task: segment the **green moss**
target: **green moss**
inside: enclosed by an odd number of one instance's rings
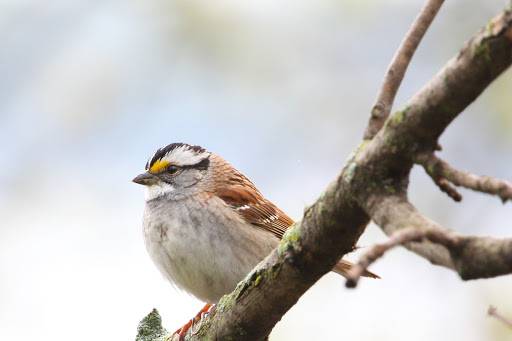
[[[487,62],[491,62],[491,57],[489,53],[489,46],[487,43],[483,42],[478,46],[477,46],[475,50],[475,55],[477,56],[481,56],[482,54]]]
[[[375,106],[374,106],[371,111],[372,118],[373,117],[378,117],[379,115],[378,116],[379,107]]]
[[[487,34],[490,36],[492,36],[492,30],[493,24],[492,22],[488,22],[486,26]]]
[[[377,183],[374,181],[373,180],[370,184],[372,188],[377,188]]]
[[[278,273],[280,268],[279,264],[275,264],[277,265],[272,266],[269,271],[269,274],[271,278],[274,278],[277,274]]]
[[[392,142],[392,138],[390,134],[387,134],[384,139],[385,139],[386,146],[389,147],[391,146]]]
[[[434,172],[434,166],[432,164],[428,164],[427,169],[427,170],[429,174],[433,174]]]
[[[448,83],[450,79],[449,77],[449,73],[447,72],[446,71],[443,75],[443,79],[444,83]]]
[[[136,341],[163,341],[167,338],[173,336],[165,330],[162,326],[162,322],[161,317],[156,309],[153,309],[152,312],[142,319],[137,328],[137,332]]]
[[[262,279],[262,276],[261,275],[257,275],[259,276],[255,279],[254,284],[254,286],[258,286],[258,285]]]
[[[385,186],[386,191],[391,194],[395,194],[396,193],[396,189],[392,186],[389,185]]]
[[[476,55],[479,55],[483,53],[488,50],[488,45],[484,43],[480,44],[480,45],[476,47],[475,52]]]
[[[322,214],[324,211],[324,201],[323,199],[319,201],[316,205],[316,210],[317,214]]]
[[[357,149],[357,152],[359,152],[363,150],[371,141],[372,143],[372,140],[368,139],[366,140],[365,140],[361,143]]]
[[[238,294],[238,290],[240,290],[241,283],[239,283],[233,292],[229,294],[223,296],[218,302],[216,311],[219,312],[223,312],[226,308],[231,306],[234,299],[235,298],[236,298]]]
[[[352,162],[350,161],[353,160],[357,154],[357,149],[353,151],[349,154],[349,155],[345,161],[346,161],[346,163]]]
[[[225,295],[223,296],[222,296],[217,305],[217,311],[221,311],[226,307],[226,303],[229,302],[229,295]]]
[[[357,168],[357,163],[355,162],[351,162],[347,168],[346,173],[345,171],[345,176],[344,176],[347,181],[350,182],[353,178],[355,174],[355,172]]]
[[[406,103],[394,114],[387,120],[391,126],[396,126],[402,123],[404,119],[406,114],[410,108],[410,104]]]
[[[444,171],[446,172],[443,172],[443,177],[447,179],[452,179],[453,177],[453,176],[452,172],[448,171]]]
[[[225,340],[230,341],[234,340],[233,339],[233,337],[231,336],[225,336]]]
[[[407,111],[408,107],[405,108],[405,109],[397,111],[390,119],[390,122],[392,126],[396,126],[402,123],[404,119],[406,111]]]
[[[346,164],[347,163],[351,162],[357,154],[358,153],[366,147],[372,140],[368,139],[363,141],[362,141],[360,145],[353,151],[350,153],[346,160]]]
[[[236,328],[238,333],[241,335],[246,335],[247,333],[242,327],[238,326]]]
[[[207,315],[203,320],[203,321],[200,327],[199,331],[197,335],[204,337],[210,328],[210,324],[211,326],[213,316]],[[171,341],[173,340],[169,340],[167,341]]]
[[[278,247],[278,251],[280,255],[282,255],[292,248],[295,248],[301,235],[301,225],[299,224],[295,224],[288,228],[282,238]]]

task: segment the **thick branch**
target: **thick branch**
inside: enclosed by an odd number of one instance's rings
[[[363,139],[372,139],[381,128],[388,117],[391,111],[396,94],[400,86],[408,66],[417,48],[428,28],[432,22],[444,1],[445,0],[429,0],[420,12],[411,26],[391,62],[389,66],[373,107],[371,111],[371,115]]]
[[[418,155],[416,161],[421,164],[433,180],[440,186],[442,186],[441,180],[445,179],[457,186],[461,186],[470,189],[481,192],[499,196],[504,203],[508,200],[512,200],[512,183],[488,176],[480,176],[464,171],[456,169],[436,156],[432,153]],[[441,190],[446,191],[442,187]],[[449,192],[448,194],[453,197]],[[452,190],[456,192],[453,188]]]

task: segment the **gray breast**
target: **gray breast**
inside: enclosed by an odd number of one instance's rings
[[[206,302],[215,303],[225,294],[233,290],[237,283],[242,279],[262,260],[269,254],[279,241],[273,234],[259,227],[245,223],[236,212],[231,209],[219,198],[213,197],[207,201],[188,198],[183,200],[160,200],[147,203],[144,218],[144,237],[149,254],[159,270],[169,281],[179,288]]]

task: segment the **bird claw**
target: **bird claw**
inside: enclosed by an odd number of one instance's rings
[[[186,332],[190,327],[192,324],[193,320],[192,319],[189,321],[183,326],[174,332],[171,339],[172,340],[174,341],[176,334],[178,337],[178,341],[182,341],[184,340],[184,336]]]
[[[217,306],[215,305],[206,304],[199,312],[196,316],[189,321],[182,327],[175,331],[172,336],[172,340],[174,340],[176,335],[178,336],[178,341],[183,341],[185,334],[190,327],[191,331],[191,335],[196,335],[200,330],[202,326],[204,320],[208,315],[214,316]],[[196,320],[199,320],[199,323],[195,326]]]
[[[217,307],[214,303],[214,305],[209,305],[208,304],[197,314],[200,315],[200,321],[199,321],[197,329],[194,328],[194,322],[197,317],[198,319],[198,315],[193,319],[192,320],[191,331],[191,335],[195,335],[199,332],[201,328],[205,318],[210,315],[212,316],[215,314],[216,308]],[[205,311],[205,308],[208,306],[208,310]]]

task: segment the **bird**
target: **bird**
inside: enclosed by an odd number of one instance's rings
[[[200,146],[183,143],[172,143],[159,149],[149,158],[142,173],[133,178],[133,182],[145,186],[145,209],[143,215],[143,237],[150,257],[160,272],[171,284],[206,303],[196,318],[208,311],[226,294],[230,293],[242,279],[278,245],[284,233],[294,222],[288,215],[264,197],[250,180],[220,156],[210,152]],[[354,264],[341,258],[331,271],[346,276]],[[185,331],[194,323],[194,318],[176,332],[182,340]],[[381,277],[367,270],[362,276],[374,278]]]

